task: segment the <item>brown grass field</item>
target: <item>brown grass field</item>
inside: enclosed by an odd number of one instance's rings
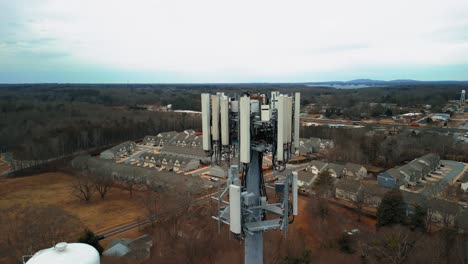
[[[0,179],[0,191],[2,198],[0,201],[0,208],[4,208],[12,206],[24,206],[37,204],[57,206],[78,217],[84,225],[96,232],[106,228],[120,225],[134,220],[138,218],[144,217],[144,211],[139,203],[138,196],[134,194],[131,198],[129,193],[117,188],[112,189],[105,199],[101,199],[98,194],[94,195],[92,200],[88,203],[81,201],[71,194],[71,185],[73,178],[69,175],[62,173],[46,173],[28,177],[11,179]]]
[[[21,178],[0,180],[0,209],[12,206],[43,205],[50,205],[60,207],[78,218],[84,225],[97,233],[106,229],[124,224],[131,221],[144,218],[145,213],[137,191],[131,198],[128,192],[114,187],[106,198],[102,200],[96,193],[91,202],[86,203],[71,195],[72,176],[62,173],[45,173],[33,176]],[[304,241],[300,242],[304,247],[312,250],[315,258],[329,259],[329,254],[340,260],[347,259],[349,263],[358,263],[356,256],[343,255],[335,249],[323,250],[325,245],[342,233],[344,229],[348,230],[356,228],[366,232],[373,232],[375,220],[364,217],[361,222],[356,222],[356,215],[349,210],[330,204],[330,215],[325,222],[320,221],[311,208],[316,201],[311,197],[300,197],[299,202],[299,214],[291,226],[286,239],[288,242],[301,241],[296,239],[299,234],[304,237]],[[205,225],[216,226],[215,221],[208,214],[181,224],[191,230]],[[151,233],[152,229],[148,226],[140,229],[135,229],[100,242],[105,247],[111,240],[121,237],[134,238],[145,233]],[[231,247],[237,243],[230,243],[229,248],[236,257],[225,263],[238,263],[242,258],[242,246]],[[266,235],[266,239],[281,236],[281,231],[271,231]],[[225,255],[216,257],[217,260],[225,260]],[[227,232],[223,232],[222,237],[227,236]],[[214,234],[214,238],[219,239],[218,234]],[[157,246],[162,241],[154,241]],[[265,254],[271,249],[265,249]]]

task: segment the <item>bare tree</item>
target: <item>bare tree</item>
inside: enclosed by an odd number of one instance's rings
[[[12,261],[7,263],[16,263],[24,255],[33,254],[38,250],[53,246],[57,243],[63,241],[70,241],[75,239],[83,227],[79,219],[60,208],[52,206],[34,205],[35,206],[21,207],[16,206],[8,208],[3,208],[0,212],[0,232],[2,235],[0,242],[0,259],[8,258]]]
[[[90,201],[95,190],[95,184],[91,176],[90,175],[88,170],[84,169],[83,169],[80,174],[75,176],[75,180],[72,183],[72,191],[73,195],[83,201],[88,202]]]
[[[151,186],[147,185],[143,195],[141,199],[141,202],[145,210],[147,217],[150,221],[153,228],[156,220],[156,216],[155,218],[156,213],[160,212],[161,207],[160,196],[153,190]]]
[[[113,180],[111,176],[105,173],[97,173],[94,178],[94,183],[96,191],[98,192],[102,200],[103,199],[104,199],[106,195],[112,188],[114,184]]]
[[[359,243],[360,245],[361,256],[365,259],[366,263],[370,263],[399,264],[404,263],[411,254],[412,251],[417,240],[415,233],[401,226],[394,226],[388,227],[381,228],[379,232],[370,234]]]
[[[352,202],[356,210],[355,210],[358,217],[358,221],[360,222],[363,211],[364,206],[365,206],[367,195],[364,189],[361,187],[356,195],[356,199],[352,200]]]

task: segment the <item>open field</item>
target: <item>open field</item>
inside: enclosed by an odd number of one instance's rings
[[[71,194],[71,190],[70,186],[73,179],[71,176],[63,173],[45,173],[29,177],[10,179],[0,179],[0,191],[2,198],[0,201],[0,208],[13,206],[42,205],[50,205],[60,207],[79,218],[83,224],[95,232],[108,227],[117,226],[144,216],[143,207],[139,204],[138,195],[131,197],[127,192],[117,188],[113,188],[107,196],[103,200],[96,194],[90,203],[84,203]]]

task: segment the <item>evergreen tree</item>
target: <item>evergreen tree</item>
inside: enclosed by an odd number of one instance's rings
[[[411,228],[418,230],[425,231],[426,229],[426,223],[427,209],[423,207],[419,206],[416,206],[415,210],[415,214],[412,216],[411,221]]]
[[[318,176],[315,182],[315,189],[316,187],[318,193],[326,194],[324,195],[328,196],[333,189],[335,179],[330,174],[329,170],[323,170]]]
[[[83,233],[78,240],[79,243],[83,243],[88,244],[94,247],[99,253],[101,255],[103,251],[103,247],[101,246],[99,242],[99,238],[90,230],[86,228]]]
[[[376,223],[377,228],[385,226],[389,226],[395,224],[403,224],[405,217],[405,212],[404,205],[401,193],[397,190],[392,190],[386,194],[383,198],[381,203],[378,208],[377,213],[377,225]]]

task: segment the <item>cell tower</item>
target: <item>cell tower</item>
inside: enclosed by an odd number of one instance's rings
[[[203,147],[208,156],[213,157],[216,163],[224,162],[230,165],[229,176],[224,187],[219,186],[218,196],[212,198],[218,202],[218,214],[212,217],[218,221],[218,232],[222,223],[230,225],[230,230],[237,239],[245,240],[245,263],[263,263],[263,232],[269,230],[280,230],[287,231],[288,226],[297,214],[297,172],[287,173],[284,179],[275,181],[274,191],[275,195],[275,201],[270,203],[266,188],[262,167],[265,155],[271,156],[271,163],[275,171],[284,172],[288,161],[293,155],[299,144],[299,133],[300,93],[296,93],[292,96],[273,91],[270,98],[265,94],[250,95],[245,93],[237,97],[229,97],[220,92],[215,95],[201,94],[202,111]],[[293,199],[289,200],[289,189]],[[236,157],[238,162],[232,162]]]
[[[462,90],[461,93],[460,103],[463,105],[465,104],[466,96],[466,91],[464,90]]]

